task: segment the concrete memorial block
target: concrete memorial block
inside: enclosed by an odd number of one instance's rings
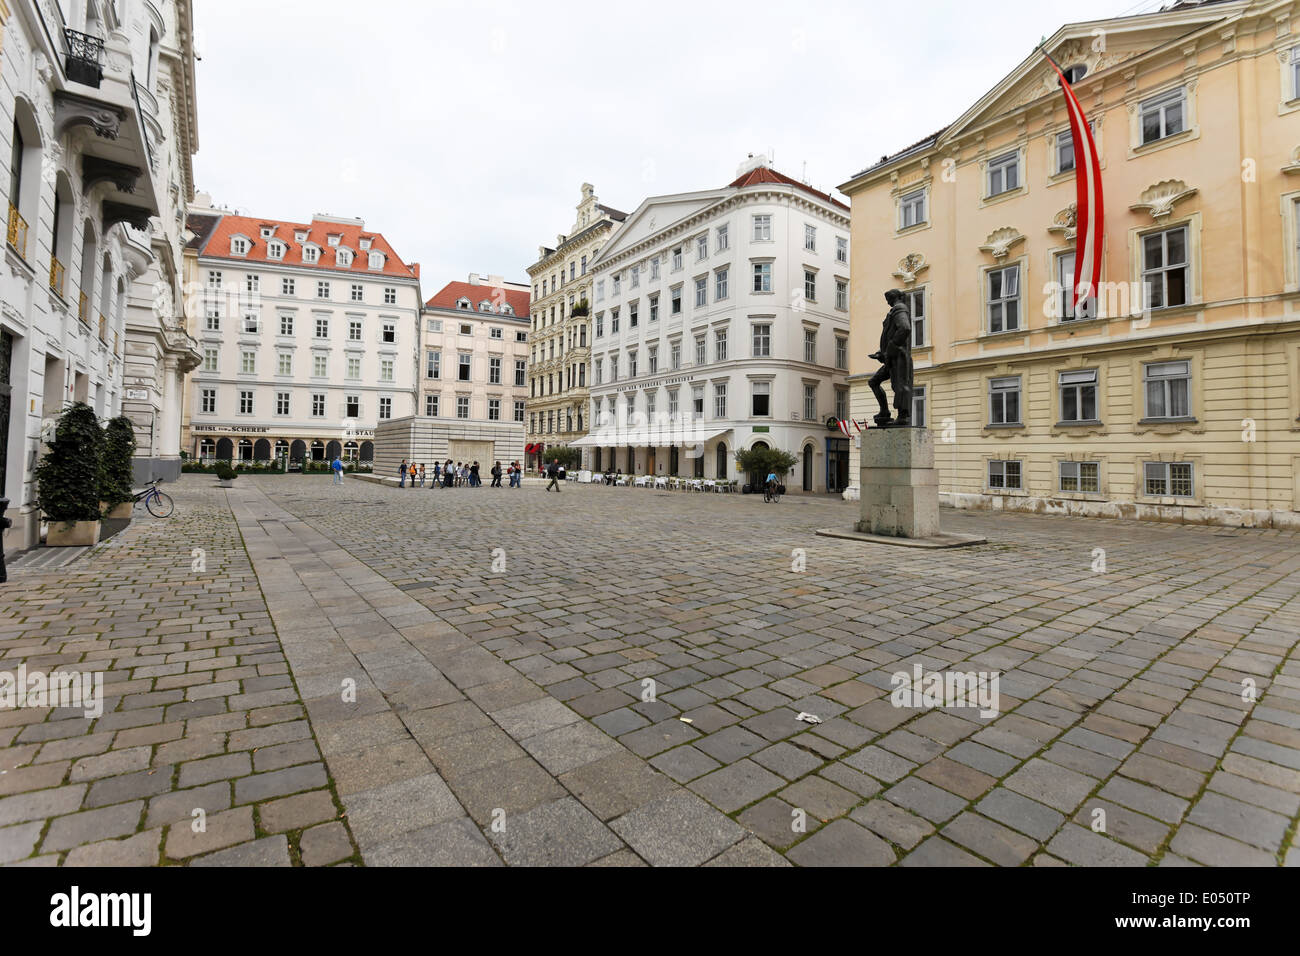
[[[895,427],[882,429],[869,429],[862,435],[860,517],[855,529],[862,533],[909,538],[926,538],[939,534],[938,478],[934,463],[933,437],[927,428]]]

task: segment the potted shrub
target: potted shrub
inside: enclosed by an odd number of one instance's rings
[[[238,477],[238,473],[227,463],[224,462],[217,465],[216,472],[220,487],[227,488],[232,488],[234,480]]]
[[[118,519],[127,519],[131,517],[134,504],[132,490],[133,459],[136,443],[133,424],[126,416],[119,416],[109,422],[104,434],[104,445],[101,460],[99,491],[101,511],[105,518]]]
[[[74,403],[59,416],[48,450],[35,470],[38,504],[49,522],[46,542],[47,546],[91,546],[98,542],[100,526],[99,498],[101,457],[104,435],[93,410],[86,403]]]
[[[761,448],[752,448],[735,453],[735,460],[742,470],[749,474],[750,479],[745,487],[749,493],[762,493],[764,479],[768,473],[774,473],[778,476],[784,476],[798,464],[798,457],[781,449]],[[784,494],[784,485],[780,486]]]

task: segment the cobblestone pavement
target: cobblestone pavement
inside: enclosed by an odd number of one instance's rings
[[[959,865],[1296,865],[1300,801],[1300,540],[1291,533],[944,511],[945,528],[988,536],[988,546],[925,552],[814,536],[815,528],[852,524],[854,504],[788,497],[774,507],[754,498],[597,487],[409,490],[307,477],[242,479],[230,493],[195,475],[176,485],[177,515],[169,524],[145,519],[67,573],[18,577],[0,610],[0,669],[108,661],[112,694],[104,717],[0,710],[0,860],[81,863],[137,852],[136,860],[331,862],[334,853],[365,863]],[[917,665],[927,671],[999,672],[999,709],[893,707],[890,676]],[[247,814],[248,827],[218,845],[188,846],[190,794],[219,790],[218,815]],[[189,548],[207,548],[209,574],[189,572]],[[298,727],[299,738],[247,741],[265,729]],[[299,820],[295,800],[321,814]]]

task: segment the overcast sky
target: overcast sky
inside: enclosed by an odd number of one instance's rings
[[[1006,0],[984,9],[969,0],[798,0],[659,0],[649,3],[522,0],[202,0],[195,4],[200,150],[195,160],[197,186],[220,204],[250,215],[305,222],[316,212],[359,217],[386,236],[403,260],[421,262],[424,296],[475,271],[524,282],[538,249],[572,226],[581,182],[592,182],[602,203],[631,212],[646,196],[725,186],[748,153],[772,152],[775,168],[824,190],[841,184],[884,154],[902,148],[954,120],[1062,24],[1156,9],[1162,0]]]

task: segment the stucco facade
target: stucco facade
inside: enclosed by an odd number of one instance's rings
[[[1101,289],[1091,310],[1069,315],[1060,280],[1072,281],[1075,188],[1065,104],[1054,74],[1041,55],[1031,56],[945,130],[869,168],[842,187],[853,203],[852,413],[867,420],[878,410],[866,383],[889,287],[908,291],[923,329],[913,346],[918,396],[914,415],[935,431],[941,498],[958,506],[1239,524],[1300,527],[1300,232],[1300,36],[1295,3],[1239,1],[1190,5],[1128,18],[1067,25],[1045,42],[1055,59],[1076,75],[1074,89],[1093,126],[1101,161],[1106,220]]]

